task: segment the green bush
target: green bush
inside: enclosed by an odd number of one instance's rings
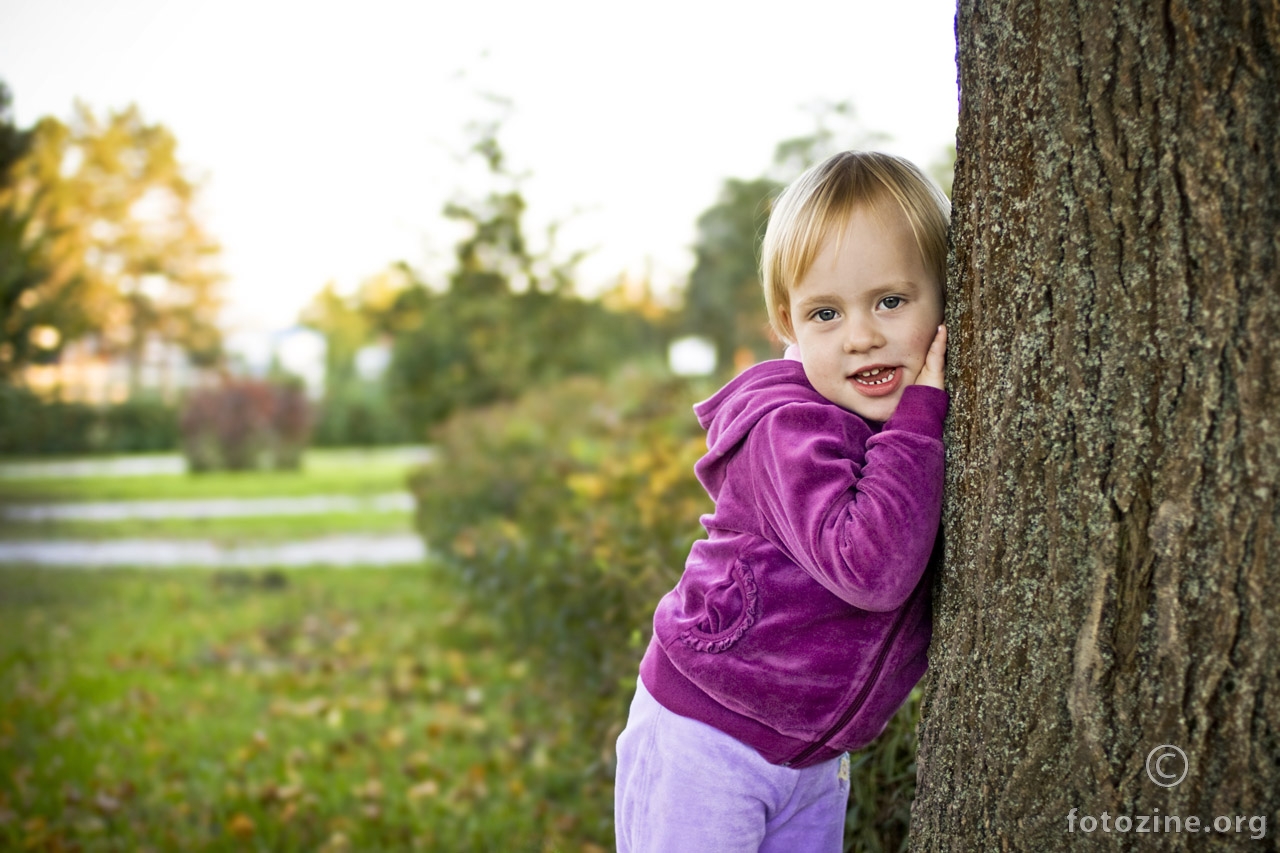
[[[635,311],[616,311],[571,295],[530,290],[516,293],[495,285],[491,288],[457,288],[438,294],[421,285],[404,292],[397,304],[404,326],[394,339],[392,358],[386,376],[387,392],[407,424],[430,429],[457,412],[518,398],[533,388],[542,388],[576,375],[606,375],[632,359],[659,357],[665,350],[665,337],[659,323]]]
[[[418,505],[417,523],[428,544],[452,578],[476,606],[494,615],[501,641],[535,660],[548,684],[554,685],[580,730],[599,745],[601,776],[612,775],[612,744],[624,721],[657,601],[678,579],[691,543],[703,532],[697,520],[712,504],[691,470],[705,449],[705,437],[689,407],[713,389],[657,374],[631,370],[608,381],[581,377],[509,403],[455,415],[436,431],[437,458],[411,478]],[[916,699],[912,699],[873,746],[855,755],[846,843],[870,852],[905,849],[914,781]]]
[[[412,443],[422,440],[422,436],[413,434],[407,427],[400,412],[392,406],[384,389],[378,383],[351,383],[339,390],[331,389],[317,408],[316,420],[312,437],[312,445],[330,447],[373,446]]]
[[[846,816],[844,850],[873,853],[902,853],[909,849],[910,810],[916,787],[917,728],[919,719],[921,691],[917,688],[877,740],[869,747],[852,754],[849,806]]]
[[[177,407],[153,397],[139,397],[118,404],[98,405],[57,401],[45,401],[27,389],[0,383],[0,453],[19,455],[141,452],[175,450],[179,443]]]
[[[118,404],[100,409],[100,420],[105,430],[105,440],[99,449],[119,453],[177,450],[180,442],[177,406],[152,397],[143,397],[130,399]]]

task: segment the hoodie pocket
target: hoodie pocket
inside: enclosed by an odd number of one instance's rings
[[[731,568],[727,577],[704,590],[703,617],[693,626],[679,635],[682,642],[697,652],[720,653],[732,647],[756,621],[759,606],[757,589],[752,569],[739,559]]]

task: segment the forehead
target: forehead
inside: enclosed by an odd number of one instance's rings
[[[841,282],[847,284],[896,284],[923,286],[934,283],[907,216],[894,208],[874,208],[863,205],[849,212],[841,222],[832,222],[815,246],[806,270],[794,280],[792,290],[807,289],[827,283]]]
[[[899,204],[887,191],[853,196],[847,192],[843,197],[832,195],[812,198],[793,224],[789,253],[792,264],[790,280],[794,284],[806,273],[819,254],[833,242],[839,244],[853,222],[883,221],[904,222],[910,227]]]

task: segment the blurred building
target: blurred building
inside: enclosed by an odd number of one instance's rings
[[[125,357],[108,355],[99,338],[89,337],[67,343],[49,363],[27,365],[20,373],[20,382],[43,398],[95,404],[121,403],[135,393],[157,396],[167,401],[176,401],[185,390],[205,380],[210,371],[192,365],[183,348],[154,336],[147,339],[137,364]]]
[[[303,380],[310,398],[323,396],[325,368],[325,340],[320,334],[300,326],[287,329],[229,335],[225,340],[226,368],[206,368],[193,365],[184,349],[154,336],[148,339],[136,364],[125,356],[111,355],[95,335],[67,343],[45,363],[28,365],[19,372],[18,382],[45,399],[101,405],[120,403],[135,395],[159,398],[168,402],[178,402],[189,389],[218,382],[224,371],[261,378],[279,370]]]

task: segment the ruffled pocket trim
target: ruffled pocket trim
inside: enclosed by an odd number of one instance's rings
[[[709,634],[690,628],[681,633],[679,638],[686,646],[697,651],[714,654],[724,652],[737,643],[756,622],[759,608],[758,591],[753,572],[742,560],[738,560],[730,570],[730,576],[734,582],[734,587],[743,597],[743,605],[742,614],[735,624],[726,629],[714,634]]]

